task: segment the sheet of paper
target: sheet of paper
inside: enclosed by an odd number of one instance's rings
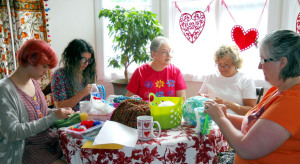
[[[138,134],[137,129],[129,127],[120,123],[113,121],[106,121],[105,123],[96,137],[94,141],[93,145],[110,144],[118,144],[130,147],[134,147],[135,146],[138,139]]]

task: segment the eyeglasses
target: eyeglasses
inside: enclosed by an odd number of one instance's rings
[[[232,67],[233,66],[226,66],[216,65],[220,68],[228,69]]]
[[[84,57],[82,57],[80,61],[81,61],[82,64],[86,64],[86,63],[90,64],[94,61],[93,58],[88,59]]]
[[[165,55],[163,56],[172,55],[174,51],[169,51],[171,52],[157,52],[159,53]]]
[[[276,60],[272,58],[267,58],[269,59],[260,59],[260,64],[263,64],[269,62],[276,61]]]

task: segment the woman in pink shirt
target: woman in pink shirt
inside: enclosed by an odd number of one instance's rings
[[[171,63],[171,53],[172,55],[171,47],[167,38],[160,36],[155,38],[154,38],[152,42],[150,47],[151,55],[153,61],[144,64],[137,68],[133,74],[127,87],[128,92],[127,92],[126,96],[138,95],[144,100],[149,100],[149,93],[154,93],[158,97],[180,97],[183,95],[186,100],[186,93],[185,89],[187,88],[182,74],[178,68]]]

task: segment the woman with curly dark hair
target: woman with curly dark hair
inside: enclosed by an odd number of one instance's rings
[[[89,100],[89,96],[92,84],[96,82],[96,67],[94,51],[91,45],[87,42],[81,39],[75,39],[69,43],[69,44],[65,49],[62,55],[61,63],[63,64],[63,67],[56,70],[52,77],[51,88],[52,88],[53,96],[54,103],[57,108],[64,107],[71,107],[75,111],[79,111],[79,102],[83,100]]]

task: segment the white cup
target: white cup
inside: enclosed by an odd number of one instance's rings
[[[79,104],[80,113],[84,113],[85,111],[85,113],[89,113],[91,106],[91,105],[90,101],[80,101]]]
[[[153,139],[151,138],[156,138],[160,136],[161,130],[160,124],[156,121],[153,121],[153,117],[151,116],[139,116],[137,117],[137,121],[138,139],[140,140],[147,141]],[[153,128],[154,124],[158,124],[157,125],[159,132],[159,133],[156,137],[153,132]]]

